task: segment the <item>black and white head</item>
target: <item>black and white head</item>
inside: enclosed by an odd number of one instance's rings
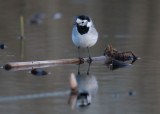
[[[78,16],[76,20],[76,24],[78,32],[82,35],[88,33],[88,32],[92,26],[93,23],[92,22],[91,18],[85,15],[81,15],[79,16]]]
[[[85,15],[81,15],[77,17],[76,22],[77,26],[82,26],[91,27],[92,23],[92,20],[90,19],[91,18]]]

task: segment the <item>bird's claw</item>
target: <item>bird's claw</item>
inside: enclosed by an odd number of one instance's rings
[[[91,57],[89,57],[87,61],[89,62],[87,63],[91,63],[93,61]]]
[[[84,59],[80,57],[79,58],[80,62],[78,63],[80,64],[84,63]]]

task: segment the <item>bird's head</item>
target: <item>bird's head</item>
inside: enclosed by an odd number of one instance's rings
[[[91,27],[92,23],[92,20],[90,19],[91,18],[85,15],[81,15],[77,17],[76,20],[75,24],[78,26],[84,26]]]

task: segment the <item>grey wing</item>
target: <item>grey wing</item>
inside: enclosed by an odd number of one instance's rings
[[[91,33],[98,38],[98,33],[93,24],[92,27]]]

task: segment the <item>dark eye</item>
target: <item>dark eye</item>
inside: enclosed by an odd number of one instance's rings
[[[83,21],[82,23],[84,23]]]

